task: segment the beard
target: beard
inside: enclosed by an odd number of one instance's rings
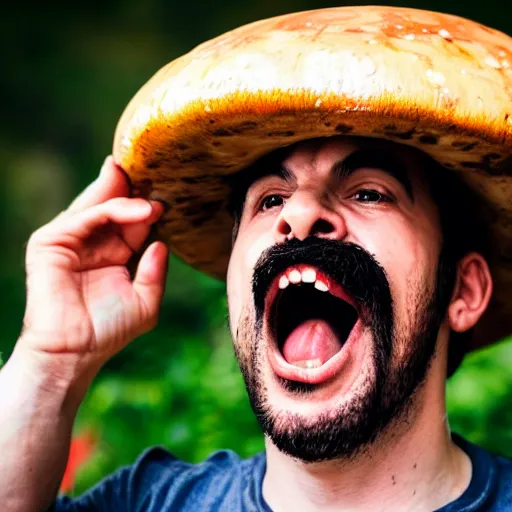
[[[426,284],[417,291],[411,326],[407,329],[397,322],[389,284],[385,271],[370,253],[354,244],[311,237],[303,241],[295,239],[272,247],[261,255],[255,267],[252,286],[254,303],[246,307],[238,326],[235,353],[242,372],[252,408],[264,433],[280,451],[304,462],[314,462],[354,458],[376,441],[389,427],[392,422],[407,422],[415,393],[424,381],[436,349],[437,336],[451,294],[450,277],[441,257],[435,286],[429,288]],[[271,283],[279,274],[291,266],[299,264],[312,265],[332,277],[357,304],[360,318],[371,334],[370,369],[349,401],[312,418],[305,415],[278,410],[270,405],[263,370],[266,363],[266,347],[262,333],[265,319],[265,298]],[[284,390],[304,399],[314,400],[315,385],[305,384],[279,379]]]

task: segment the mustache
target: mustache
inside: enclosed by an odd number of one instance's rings
[[[370,253],[357,244],[336,240],[325,239],[316,237],[309,237],[304,240],[293,239],[269,248],[260,255],[253,272],[252,287],[257,325],[261,325],[263,320],[266,296],[274,279],[291,266],[303,264],[315,267],[337,282],[356,303],[363,321],[372,324],[379,323],[379,331],[392,332],[393,322],[393,303],[389,283],[384,269]]]

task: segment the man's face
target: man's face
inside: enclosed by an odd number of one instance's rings
[[[235,348],[253,407],[267,436],[284,452],[303,460],[314,461],[353,456],[382,432],[393,418],[403,417],[419,384],[423,381],[433,356],[442,316],[438,294],[438,266],[442,243],[438,213],[424,175],[425,162],[417,151],[380,141],[336,138],[310,141],[298,144],[280,161],[271,159],[248,188],[228,272],[228,296],[231,327]]]

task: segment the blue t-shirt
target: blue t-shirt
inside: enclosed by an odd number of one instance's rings
[[[218,451],[202,463],[190,464],[177,459],[164,449],[157,447],[146,450],[132,466],[122,468],[98,484],[82,496],[75,499],[64,497],[59,498],[52,508],[52,512],[114,511],[119,512],[175,512],[180,511],[271,512],[262,495],[262,484],[266,466],[266,460],[264,452],[249,459],[241,459],[232,451]],[[493,455],[455,435],[453,439],[471,458],[473,469],[471,481],[463,495],[453,502],[441,508],[436,512],[493,512],[512,511],[512,461]]]

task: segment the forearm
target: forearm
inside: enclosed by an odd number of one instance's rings
[[[0,502],[4,511],[9,512],[45,510],[55,497],[65,468],[74,418],[91,376],[84,376],[78,381],[72,373],[71,366],[60,365],[52,368],[46,367],[47,363],[37,358],[26,357],[18,348],[0,372],[0,416],[1,420],[0,437]]]

